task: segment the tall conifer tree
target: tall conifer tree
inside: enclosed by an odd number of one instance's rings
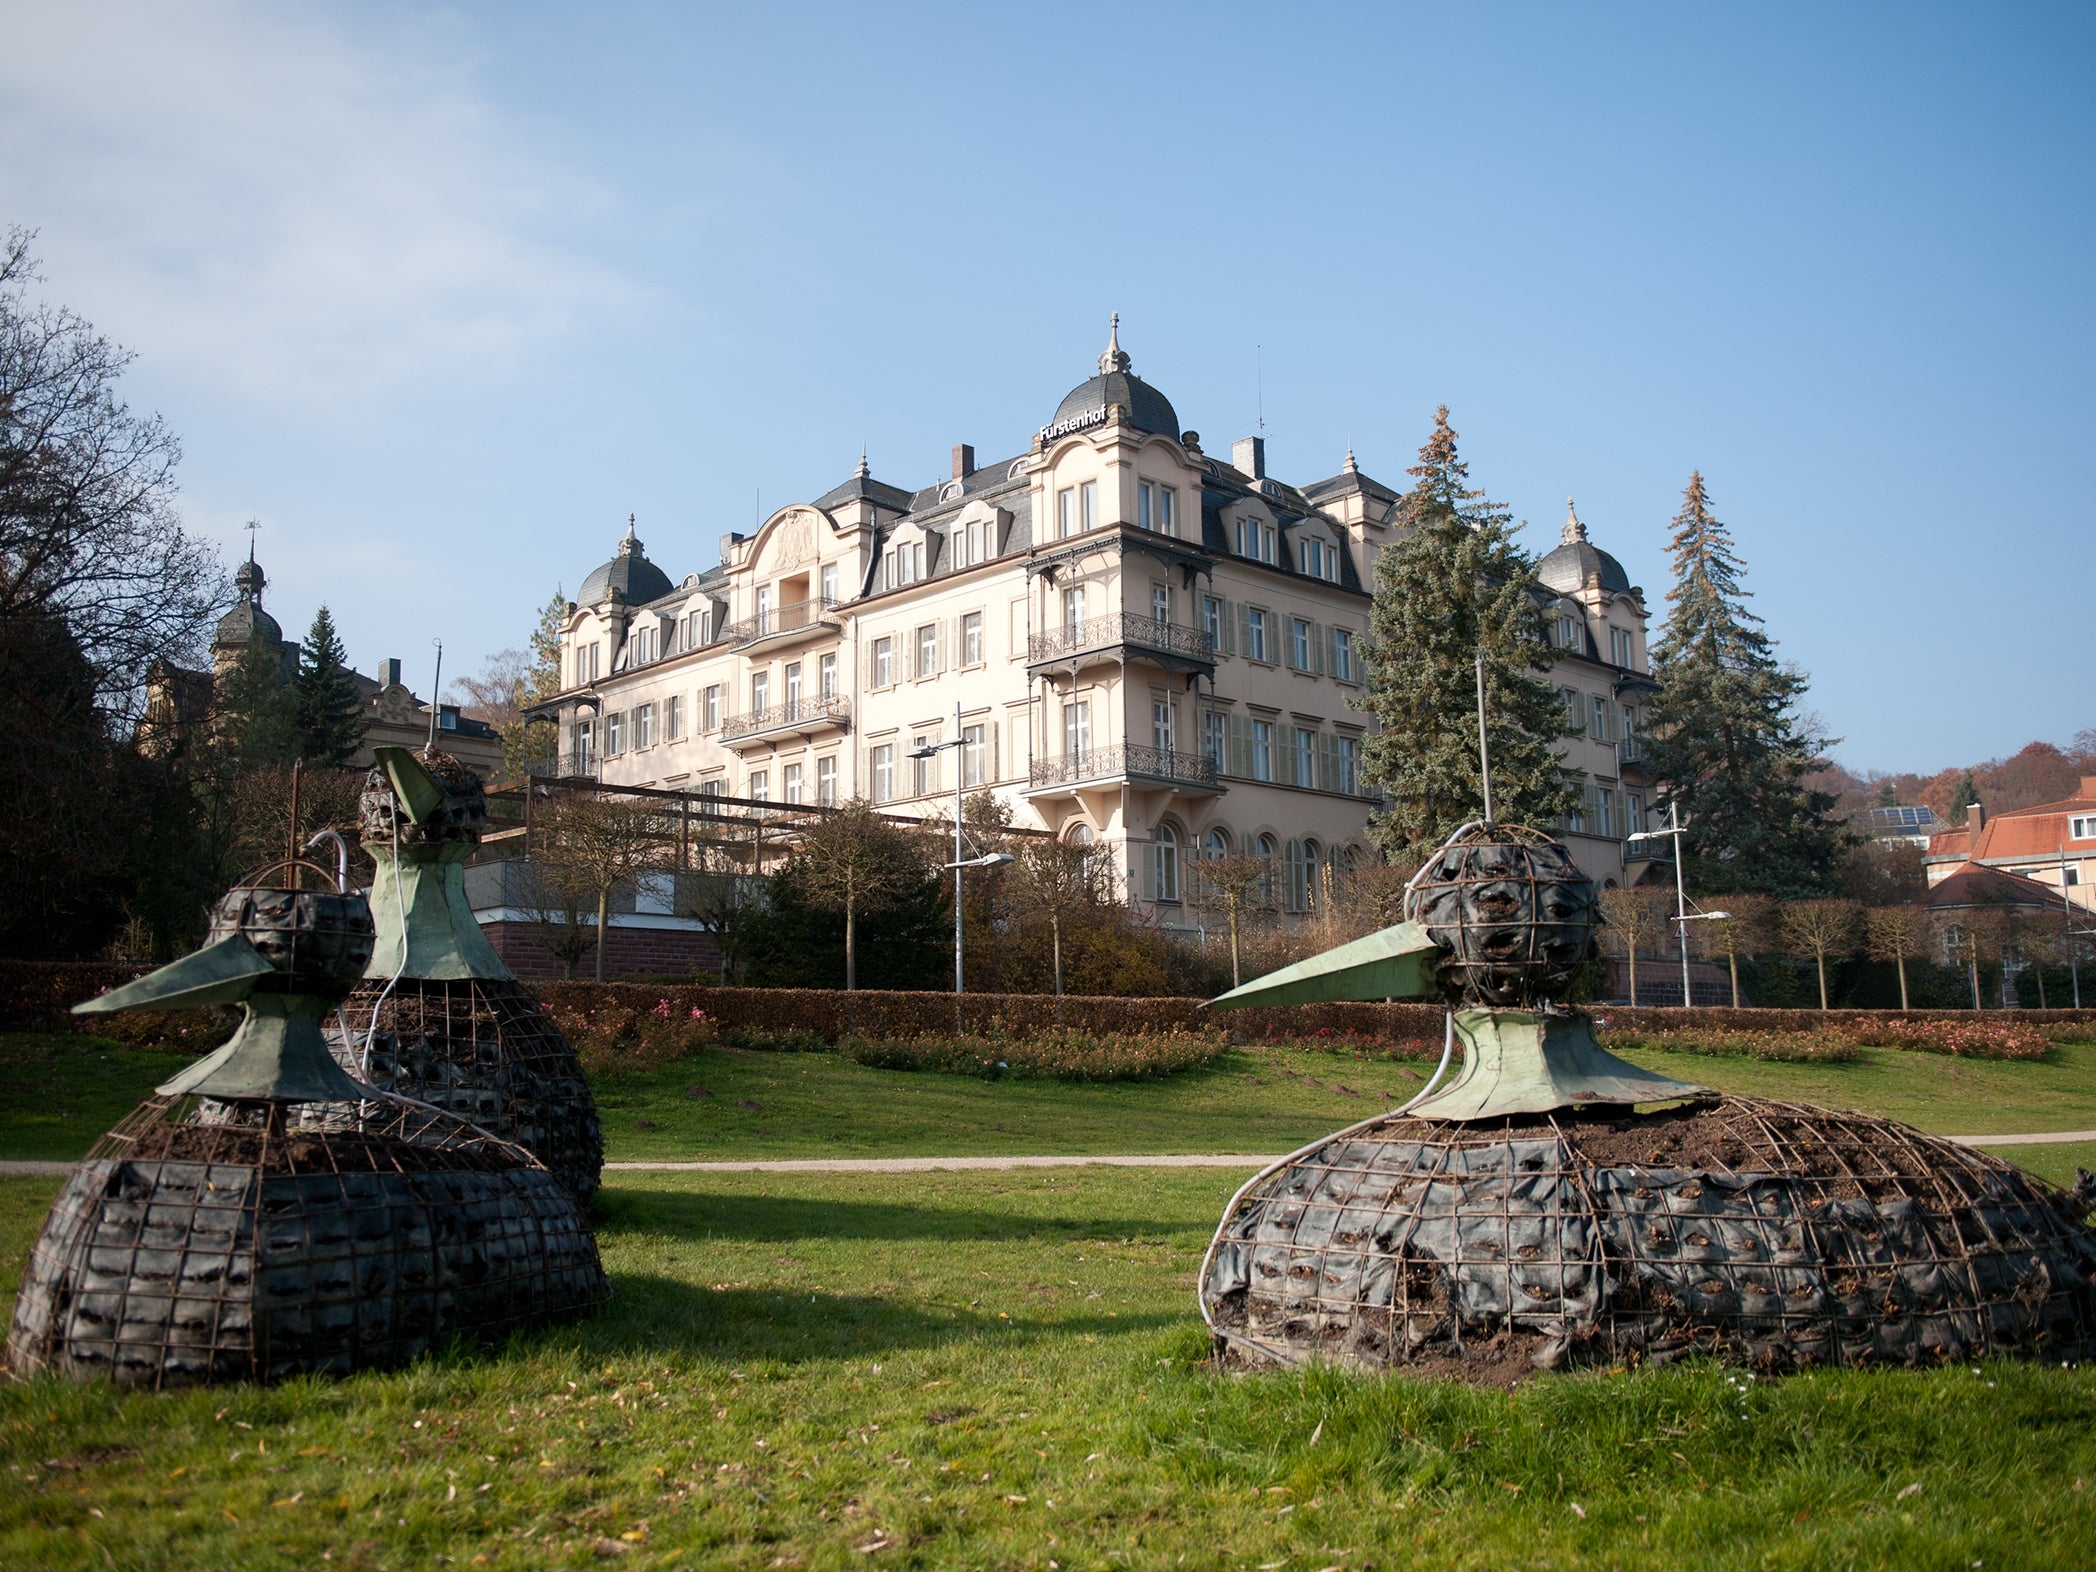
[[[1515,542],[1510,514],[1472,488],[1444,405],[1411,473],[1416,483],[1395,509],[1399,537],[1380,557],[1376,572],[1366,704],[1382,725],[1364,749],[1364,776],[1389,796],[1389,810],[1371,820],[1370,833],[1395,859],[1421,858],[1459,825],[1483,815],[1477,720],[1475,657],[1485,657],[1486,703],[1495,817],[1501,822],[1543,825],[1570,809],[1577,796],[1563,778],[1557,750],[1566,712],[1557,693],[1535,674],[1553,664],[1542,603],[1535,591],[1532,559]]]
[[[362,702],[327,605],[320,605],[301,651],[293,696],[301,756],[309,766],[346,767],[363,741]]]
[[[1726,526],[1712,515],[1703,477],[1696,471],[1689,482],[1670,542],[1674,583],[1667,596],[1672,608],[1653,660],[1662,691],[1650,708],[1648,769],[1660,784],[1660,807],[1678,806],[1685,827],[1685,871],[1692,887],[1711,892],[1752,891],[1789,899],[1808,899],[1833,892],[1843,833],[1827,818],[1836,798],[1801,783],[1829,742],[1799,710],[1808,682],[1804,672],[1780,662],[1760,618],[1746,609],[1742,563]]]

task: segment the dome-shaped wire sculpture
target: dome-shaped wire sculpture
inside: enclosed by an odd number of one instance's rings
[[[1714,1103],[1656,1111],[1580,1110],[1462,1123],[1386,1115],[1339,1133],[1258,1176],[1235,1200],[1204,1262],[1198,1290],[1222,1355],[1234,1363],[1412,1365],[1456,1373],[1617,1362],[1658,1364],[1694,1352],[1769,1371],[1814,1365],[1916,1364],[2003,1353],[2078,1360],[2096,1352],[2096,1233],[2081,1222],[2095,1196],[2063,1193],[1992,1157],[1881,1118],[1730,1096]]]
[[[1541,832],[1519,826],[1479,823],[1463,827],[1429,859],[1407,887],[1404,916],[1421,927],[1445,952],[1439,968],[1443,990],[1451,1003],[1508,1007],[1532,1006],[1557,998],[1594,954],[1594,941],[1601,924],[1595,888],[1562,844]]]
[[[207,948],[84,1006],[81,1012],[243,1003],[244,1018],[232,1041],[163,1084],[101,1139],[73,1173],[43,1226],[16,1303],[6,1354],[16,1374],[49,1371],[151,1388],[400,1364],[458,1335],[491,1335],[584,1313],[609,1293],[593,1241],[573,1198],[529,1153],[441,1110],[382,1092],[351,1077],[330,1058],[317,1024],[369,961],[375,927],[361,895],[299,888],[308,865],[291,866],[291,886],[241,885],[220,901]]]
[[[466,898],[462,868],[482,838],[488,810],[480,778],[449,754],[381,747],[361,801],[363,843],[379,867],[371,901],[380,932],[368,972],[353,989],[328,1040],[338,1063],[374,1084],[446,1110],[532,1152],[586,1209],[595,1201],[603,1159],[601,1121],[585,1074],[574,1051],[535,996],[515,978],[483,935]]]

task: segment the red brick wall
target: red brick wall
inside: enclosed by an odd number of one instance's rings
[[[682,976],[696,971],[719,975],[722,967],[721,954],[712,934],[700,930],[623,927],[614,925],[607,931],[606,980],[648,976]],[[496,921],[482,926],[495,951],[521,979],[557,979],[564,976],[562,964],[546,948],[534,924]],[[577,977],[586,980],[594,977],[594,947],[584,953],[577,967]]]

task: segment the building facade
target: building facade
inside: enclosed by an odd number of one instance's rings
[[[893,813],[950,813],[956,768],[967,791],[994,790],[1020,826],[1110,846],[1130,897],[1179,922],[1195,857],[1244,853],[1272,859],[1287,909],[1314,908],[1333,873],[1363,854],[1373,796],[1361,773],[1366,642],[1375,562],[1393,539],[1396,492],[1360,472],[1350,451],[1339,474],[1299,487],[1267,474],[1262,437],[1236,441],[1228,462],[1208,454],[1162,393],[1133,373],[1114,332],[1093,376],[1070,391],[1021,453],[985,464],[961,444],[943,483],[913,492],[879,482],[866,465],[822,497],[777,509],[754,533],[723,538],[719,567],[674,581],[648,558],[631,525],[614,558],[586,577],[563,630],[563,690],[544,710],[559,722],[561,773],[777,803],[833,804],[859,795]],[[1605,883],[1623,878],[1622,839],[1643,813],[1634,753],[1640,703],[1647,691],[1643,597],[1574,517],[1538,572],[1562,658],[1551,677],[1567,694],[1566,760],[1587,801],[1566,831],[1583,865]],[[923,758],[917,750],[958,739],[960,747]]]
[[[2072,796],[2057,802],[1991,814],[1977,801],[1967,809],[1966,825],[1933,834],[1923,861],[1931,889],[1972,865],[1999,870],[2052,888],[2055,902],[2068,901],[2085,910],[2096,910],[2096,776],[2086,776]]]

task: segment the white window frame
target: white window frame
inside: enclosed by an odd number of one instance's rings
[[[715,684],[706,687],[703,696],[703,730],[709,734],[720,729],[722,718],[721,685]]]
[[[877,804],[884,804],[894,800],[894,781],[893,777],[894,749],[893,744],[881,744],[872,748],[870,765],[872,801]]]
[[[1154,833],[1152,845],[1153,876],[1156,899],[1160,902],[1177,904],[1180,899],[1180,849],[1176,833],[1169,825],[1159,825]]]
[[[2069,839],[2075,840],[2096,839],[2096,815],[2075,815],[2069,817]]]
[[[1062,487],[1056,493],[1057,527],[1058,538],[1068,538],[1076,533],[1076,520],[1075,487]]]
[[[914,637],[915,677],[920,680],[937,675],[937,626],[934,622],[917,626]]]
[[[1079,484],[1079,513],[1082,531],[1088,532],[1098,527],[1099,521],[1098,484],[1096,480],[1086,480]]]
[[[683,730],[683,706],[681,693],[667,697],[666,701],[665,720],[665,740],[673,742],[681,739]]]
[[[969,668],[983,664],[983,615],[980,611],[963,614],[961,629],[962,665]]]
[[[799,763],[790,763],[782,767],[782,800],[788,804],[799,806],[802,802],[802,781],[803,769]]]
[[[962,785],[964,789],[979,788],[987,784],[987,727],[983,722],[961,728],[960,766],[962,771]]]
[[[634,748],[640,750],[654,746],[654,704],[649,702],[636,705],[633,712]]]
[[[885,688],[893,685],[893,636],[881,636],[873,642],[873,662],[872,685],[876,688]]]
[[[817,805],[832,807],[836,805],[837,761],[834,755],[816,760]]]
[[[605,721],[605,749],[607,757],[617,756],[624,751],[625,731],[625,716],[623,712],[613,711],[606,714]]]
[[[1273,766],[1274,752],[1273,723],[1254,718],[1249,725],[1251,779],[1268,783],[1274,780]]]

